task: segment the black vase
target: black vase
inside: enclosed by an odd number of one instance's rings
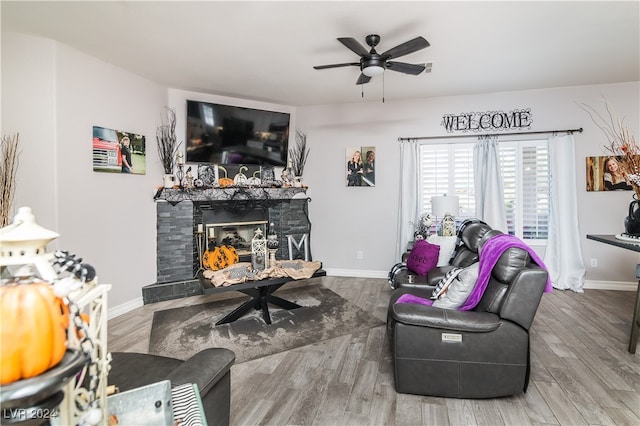
[[[640,200],[632,200],[629,205],[629,213],[625,220],[625,233],[629,235],[640,236]]]

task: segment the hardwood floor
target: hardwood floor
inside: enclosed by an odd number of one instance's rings
[[[640,352],[631,355],[627,350],[630,325],[635,294],[631,292],[586,290],[583,294],[559,291],[544,295],[531,332],[532,374],[528,392],[513,397],[485,400],[465,400],[398,394],[394,388],[389,345],[382,326],[232,366],[231,425],[238,425],[499,425],[640,425]],[[234,291],[220,295],[200,296],[144,306],[109,321],[109,351],[147,351],[153,311],[238,296]],[[391,290],[384,279],[325,277],[320,280],[324,285],[384,321]]]

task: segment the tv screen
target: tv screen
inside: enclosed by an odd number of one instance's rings
[[[188,100],[187,105],[186,144],[186,162],[225,164],[258,164],[263,165],[286,166],[288,148],[290,113],[285,113],[261,110]]]

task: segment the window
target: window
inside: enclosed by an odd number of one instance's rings
[[[507,218],[508,232],[532,243],[547,239],[549,206],[549,166],[547,140],[532,140],[530,141],[502,141],[498,144]],[[459,221],[469,218],[475,217],[475,201],[473,167],[473,143],[458,143],[454,144],[423,144],[420,149],[421,163],[422,201],[422,212],[431,213],[430,197],[445,194],[458,196],[460,201],[460,212],[456,218]]]
[[[463,144],[429,145],[422,145],[420,149],[421,163],[423,212],[431,213],[431,205],[430,201],[432,196],[440,196],[445,194],[458,196],[460,201],[460,212],[455,219],[462,220],[475,216],[475,200],[473,178],[473,142]]]

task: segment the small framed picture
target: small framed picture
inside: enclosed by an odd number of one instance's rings
[[[133,174],[146,174],[146,149],[145,136],[143,135],[97,126],[93,126],[93,136],[92,140],[93,152],[93,171],[98,172]]]
[[[587,191],[605,191],[628,190],[634,190],[620,165],[621,161],[621,157],[611,156],[593,156],[591,157],[586,157],[586,175]]]
[[[216,164],[199,164],[197,171],[197,177],[202,183],[205,187],[213,187],[218,185],[218,170]]]
[[[364,147],[346,147],[346,186],[354,186],[375,187],[376,149],[372,146]]]
[[[260,175],[262,183],[266,185],[270,185],[274,183],[276,179],[275,176],[275,170],[274,166],[270,165],[262,165],[260,169]]]

